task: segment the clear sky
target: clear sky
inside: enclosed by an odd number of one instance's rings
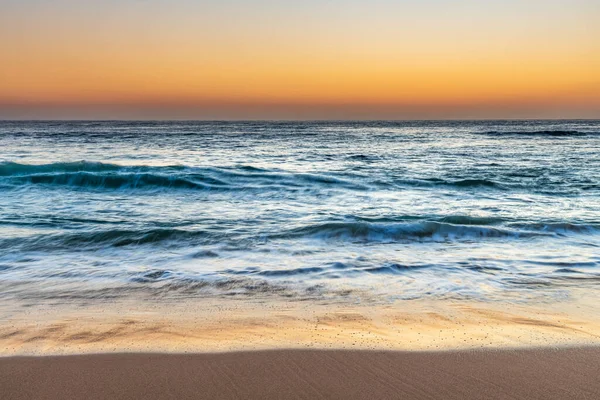
[[[58,118],[81,119],[288,119],[600,118],[600,0],[366,0],[243,1],[235,0],[0,0],[0,119]]]

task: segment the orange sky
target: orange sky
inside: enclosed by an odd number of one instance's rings
[[[590,0],[500,1],[492,5],[469,0],[377,1],[342,0],[294,2],[244,2],[240,0],[211,1],[117,0],[79,2],[73,1],[0,0],[0,118],[64,118],[307,119],[500,118],[600,118],[600,2]]]

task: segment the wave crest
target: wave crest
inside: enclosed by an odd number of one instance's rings
[[[37,251],[80,248],[83,250],[88,250],[92,248],[107,246],[116,247],[135,245],[153,244],[166,241],[183,242],[196,241],[204,239],[207,241],[214,240],[219,240],[219,236],[200,230],[185,230],[169,228],[162,229],[130,230],[114,230],[90,231],[75,233],[60,234],[38,235],[27,238],[11,238],[0,240],[0,248],[7,248],[11,249],[22,248],[30,248]]]
[[[359,222],[331,222],[311,225],[294,229],[280,236],[286,238],[302,237],[322,239],[339,239],[374,242],[433,239],[431,240],[448,240],[466,238],[515,238],[551,235],[551,233],[520,230],[496,227],[472,225],[460,225],[442,222],[430,221],[411,223],[390,223],[386,224]]]
[[[543,136],[558,137],[581,136],[585,136],[591,133],[574,130],[537,130],[535,131],[491,131],[485,132],[483,134],[500,136],[504,135],[517,136]]]
[[[173,166],[122,166],[110,164],[81,161],[69,163],[57,163],[37,165],[8,162],[0,163],[0,175],[5,183],[15,185],[54,185],[78,188],[119,189],[172,188],[203,190],[240,190],[259,189],[271,187],[292,190],[305,186],[318,186],[339,187],[357,190],[366,190],[367,186],[352,180],[326,174],[289,172],[276,170],[270,170],[244,165],[228,168]]]

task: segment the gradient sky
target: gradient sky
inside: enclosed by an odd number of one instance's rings
[[[181,0],[0,0],[0,119],[300,119],[600,118],[600,0],[504,0],[500,1],[450,0],[307,0],[301,1]]]

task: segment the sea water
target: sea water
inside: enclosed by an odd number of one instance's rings
[[[0,300],[24,304],[85,303],[131,298],[153,301],[223,297],[348,302],[386,302],[407,299],[440,299],[520,302],[534,300],[553,302],[571,297],[573,288],[593,291],[600,290],[600,121],[301,122],[0,122]]]

